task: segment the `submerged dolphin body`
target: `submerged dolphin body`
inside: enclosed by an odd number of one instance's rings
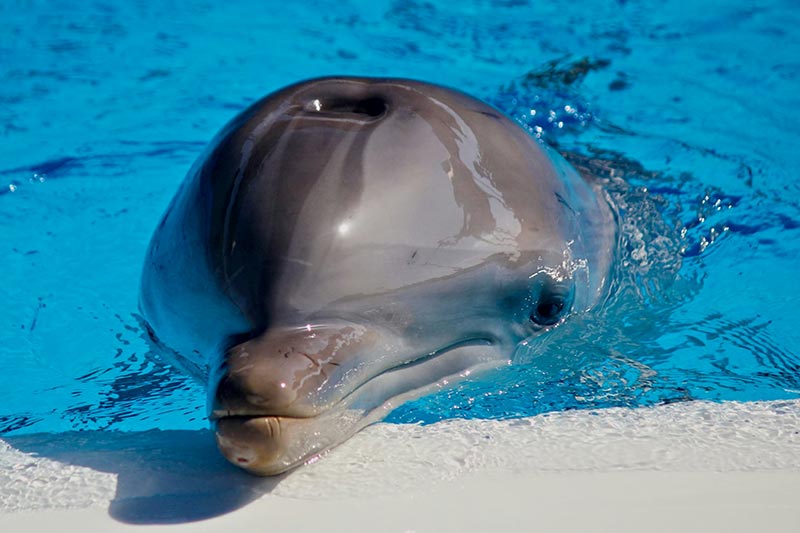
[[[151,335],[174,355],[178,364],[208,384],[210,415],[221,451],[233,463],[261,476],[281,473],[338,444],[406,400],[485,365],[510,360],[518,344],[595,305],[606,290],[616,236],[614,217],[604,197],[569,165],[492,107],[457,91],[422,82],[394,79],[324,78],[292,85],[255,103],[226,126],[189,173],[154,234],[146,257],[139,304]]]

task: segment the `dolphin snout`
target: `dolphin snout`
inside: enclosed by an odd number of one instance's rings
[[[259,415],[284,415],[300,417],[314,415],[309,410],[313,390],[312,386],[320,387],[321,374],[318,363],[303,351],[291,349],[285,349],[257,341],[249,341],[231,348],[227,353],[223,373],[216,390],[212,412],[213,417]]]
[[[303,418],[315,416],[337,402],[346,392],[347,370],[355,367],[366,349],[375,347],[377,334],[364,326],[347,324],[332,326],[322,325],[270,330],[260,336],[230,348],[225,355],[223,370],[214,394],[211,414],[214,419],[232,416],[277,416]]]
[[[274,329],[233,347],[226,352],[223,371],[213,396],[211,414],[219,448],[229,461],[257,475],[273,475],[284,471],[343,441],[359,429],[383,417],[397,403],[469,374],[470,370],[498,360],[497,346],[488,336],[454,341],[445,340],[441,348],[416,346],[417,350],[409,351],[398,345],[391,347],[391,331],[349,323],[343,325]]]
[[[211,412],[219,448],[229,461],[251,472],[261,475],[273,475],[284,471],[301,461],[344,440],[361,426],[363,413],[347,414],[332,408],[360,384],[357,378],[364,354],[373,353],[381,336],[374,330],[357,324],[345,323],[333,325],[309,325],[302,327],[272,329],[257,337],[232,347],[225,353],[221,376],[213,394]]]

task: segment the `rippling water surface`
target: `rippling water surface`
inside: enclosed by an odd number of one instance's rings
[[[719,2],[711,1],[561,1],[339,2],[164,2],[1,2],[0,12],[0,434],[109,428],[123,430],[204,428],[205,391],[149,353],[135,318],[138,278],[148,238],[186,170],[222,124],[261,95],[302,78],[330,74],[414,77],[460,88],[498,106],[585,171],[600,176],[619,208],[623,228],[614,292],[600,310],[577,318],[518,351],[515,364],[408,404],[392,415],[392,421],[430,421],[452,417],[510,417],[563,409],[645,405],[694,399],[753,400],[800,397],[800,182],[795,175],[800,165],[800,15],[793,0]]]

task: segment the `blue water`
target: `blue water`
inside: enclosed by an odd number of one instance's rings
[[[149,352],[135,317],[140,266],[150,234],[184,174],[210,137],[233,115],[264,94],[299,79],[328,74],[414,77],[459,88],[497,105],[584,170],[600,176],[620,209],[623,228],[614,291],[603,306],[521,349],[514,364],[409,404],[391,415],[392,422],[431,421],[451,417],[510,417],[563,409],[648,405],[694,399],[757,400],[800,397],[800,181],[800,14],[795,1],[585,1],[466,0],[454,3],[360,1],[312,2],[30,2],[0,1],[0,420],[0,434],[89,429],[145,430],[151,428],[191,429],[205,427],[205,391]]]

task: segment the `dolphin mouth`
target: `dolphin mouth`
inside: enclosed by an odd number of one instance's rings
[[[401,363],[369,377],[329,407],[312,416],[284,416],[280,414],[259,412],[258,408],[214,409],[209,416],[214,428],[218,447],[228,461],[256,475],[267,476],[280,474],[311,461],[346,440],[365,427],[382,419],[402,403],[441,389],[470,375],[475,371],[501,363],[495,351],[496,345],[490,338],[474,338],[461,341]]]
[[[314,417],[301,418],[270,415],[236,415],[221,417],[214,421],[216,442],[224,457],[233,464],[255,475],[270,476],[282,474],[300,465],[308,463],[347,439],[360,430],[378,419],[356,410],[332,409]]]

